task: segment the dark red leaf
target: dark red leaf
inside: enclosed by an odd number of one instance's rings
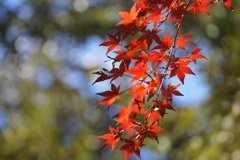
[[[120,92],[119,94],[120,86],[117,87],[113,84],[111,84],[111,91],[107,91],[99,93],[96,94],[104,97],[108,97],[107,98],[103,100],[98,104],[97,108],[107,103],[108,104],[108,108],[113,104],[115,100],[120,98]]]

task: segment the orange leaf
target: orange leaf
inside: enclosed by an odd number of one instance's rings
[[[139,10],[136,9],[136,4],[134,4],[130,11],[130,13],[126,12],[122,12],[118,13],[123,17],[121,18],[125,18],[118,23],[115,25],[126,24],[124,25],[131,23],[135,20],[136,20]]]
[[[135,65],[135,68],[132,68],[126,71],[126,72],[130,74],[135,75],[132,79],[130,83],[131,83],[140,79],[143,78],[143,79],[147,77],[148,76],[147,72],[149,68],[147,65],[148,64],[145,64],[139,63]]]
[[[102,148],[101,146],[101,149],[105,148],[109,146],[113,146],[112,147],[111,151],[115,148],[119,141],[122,141],[120,131],[119,133],[119,128],[115,129],[110,126],[109,128],[111,133],[100,136],[97,137],[107,140],[104,144]]]

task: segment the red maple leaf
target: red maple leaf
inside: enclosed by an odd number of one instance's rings
[[[136,6],[136,2],[131,9],[130,12],[131,13],[126,12],[122,12],[118,13],[123,17],[121,18],[125,18],[118,23],[116,25],[124,24],[126,25],[132,23],[135,19],[136,21],[136,19],[138,15],[139,10],[137,10]]]
[[[148,52],[144,51],[142,51],[140,56],[140,54],[133,58],[138,61],[135,62],[136,64],[141,63],[145,64],[148,63],[149,59],[149,55]]]
[[[213,4],[213,1],[198,0],[196,0],[196,3],[191,3],[191,4],[187,10],[191,10],[193,9],[194,14],[195,18],[199,13],[201,11],[205,13],[206,14],[210,15],[210,14],[207,8],[205,7],[210,5]]]
[[[137,87],[134,87],[127,91],[130,93],[135,93],[134,98],[133,96],[134,101],[137,100],[141,101],[142,102],[143,102],[148,91],[142,83],[136,82]]]
[[[160,31],[162,30],[157,30],[149,31],[151,30],[147,30],[142,32],[144,33],[139,39],[139,41],[145,41],[143,40],[148,39],[146,40],[147,46],[149,49],[151,45],[154,40],[155,40],[155,41],[159,39],[158,35],[156,34]]]
[[[156,73],[157,77],[152,77],[152,79],[151,77],[152,81],[147,81],[146,83],[148,84],[147,89],[149,90],[148,92],[148,96],[147,101],[149,101],[154,95],[155,97],[155,95],[157,91],[157,87],[158,88],[160,87],[162,83],[163,77],[160,73],[159,75],[160,71],[159,71]]]
[[[107,140],[101,148],[101,149],[105,148],[109,146],[112,146],[112,149],[110,150],[114,150],[114,149],[120,140],[121,141],[122,141],[121,134],[119,131],[119,128],[115,129],[110,126],[110,128],[109,126],[110,133],[100,136],[97,137]]]
[[[134,0],[135,2],[139,2],[142,6],[142,8],[146,8],[149,4],[149,2],[150,4],[152,0]]]
[[[165,19],[164,14],[161,13],[163,9],[160,9],[158,5],[154,5],[152,9],[148,11],[151,13],[148,17],[147,16],[148,21],[153,21],[154,23],[154,29],[159,23],[159,22]]]
[[[118,54],[115,59],[115,61],[117,61],[126,60],[124,61],[131,59],[129,58],[133,58],[137,57],[137,56],[134,51],[135,50],[126,51],[123,49],[121,47],[119,51],[114,51],[114,53]]]
[[[177,2],[174,0],[158,0],[160,1],[155,1],[155,3],[160,2],[158,4],[162,5],[161,6],[162,11],[164,9],[166,9],[168,11],[172,8],[169,6],[173,6],[174,2],[175,3]]]
[[[118,48],[122,45],[120,43],[119,45],[120,39],[115,36],[116,35],[112,35],[108,33],[107,34],[110,41],[106,41],[99,45],[102,46],[110,46],[108,49],[107,53],[113,50],[114,49]]]
[[[130,58],[134,59],[138,57],[136,53],[138,51],[146,47],[147,47],[147,45],[146,40],[140,41],[138,39],[134,38],[135,39],[131,39],[131,43],[126,46],[126,49],[127,47],[128,51],[123,50],[122,48],[118,51],[113,52],[118,54],[120,55],[116,56],[116,60],[119,61],[123,59],[130,59]]]
[[[166,109],[175,111],[175,110],[167,99],[166,99],[162,101],[158,100],[154,100],[155,103],[154,108],[155,113],[154,113],[155,115],[153,116],[156,116],[151,118],[156,118],[157,114],[162,116],[162,119],[166,113]],[[157,121],[158,123],[160,122],[158,121]]]
[[[232,10],[233,10],[232,4],[232,0],[223,0],[224,4],[229,8]],[[213,0],[214,3],[216,3],[220,1],[221,0]]]
[[[196,45],[194,43],[190,41],[187,41],[184,39],[190,36],[193,36],[195,34],[186,34],[180,38],[176,39],[178,40],[178,48],[185,50],[185,44],[189,44]]]
[[[176,4],[173,9],[172,9],[170,13],[171,13],[168,19],[168,23],[169,23],[175,18],[177,22],[181,25],[182,25],[182,21],[183,15],[191,14],[185,9],[186,6],[184,2],[181,3],[177,4]]]
[[[232,4],[232,0],[223,0],[225,5],[232,10],[233,10]]]
[[[160,127],[159,127],[155,125],[160,124],[158,122],[154,122],[148,127],[147,128],[147,133],[146,137],[148,137],[152,139],[154,138],[157,142],[158,144],[158,139],[156,131],[157,132],[161,132],[166,131],[166,130]]]
[[[104,105],[104,104],[108,103],[108,108],[113,104],[115,100],[120,98],[120,92],[119,94],[120,86],[117,87],[113,84],[111,84],[111,91],[107,91],[99,93],[96,94],[104,97],[108,97],[107,98],[103,100],[98,104],[97,108],[100,106]]]
[[[157,133],[155,132],[159,132],[166,131],[166,130],[160,127],[156,126],[156,125],[160,124],[158,122],[154,122],[150,124],[150,126],[147,125],[143,127],[141,131],[138,135],[139,135],[139,138],[138,138],[141,143],[143,143],[143,142],[147,137],[151,139],[155,139],[157,142],[158,144],[158,140]]]
[[[93,85],[98,82],[101,82],[106,80],[110,78],[109,77],[107,73],[109,73],[109,71],[107,69],[103,68],[102,67],[102,71],[93,72],[93,74],[96,74],[101,75],[94,81]]]
[[[147,45],[146,40],[142,40],[135,38],[133,39],[131,39],[131,43],[125,47],[129,50],[134,50],[135,52],[140,50],[146,47],[147,47]]]
[[[148,121],[152,119],[153,121],[158,122],[159,122],[159,118],[160,120],[159,116],[161,115],[160,109],[158,108],[155,109],[151,111],[152,110],[148,110],[144,113],[149,116],[147,118]]]
[[[135,130],[139,130],[140,126],[138,122],[135,118],[136,117],[129,117],[128,121],[127,119],[123,119],[125,120],[121,121],[122,125],[118,128],[120,128],[120,130],[125,131],[127,132],[129,136],[133,136],[131,135],[133,134]]]
[[[109,78],[110,79],[111,79],[110,83],[114,80],[118,78],[118,77],[122,77],[127,68],[127,65],[126,67],[124,62],[123,60],[119,66],[119,68],[114,68],[108,73],[110,73]]]
[[[192,49],[192,53],[191,60],[195,63],[196,63],[196,59],[208,59],[206,57],[200,54],[197,54],[203,49],[197,48],[193,50]]]
[[[164,52],[170,48],[174,43],[174,39],[171,39],[171,36],[168,32],[164,37],[164,39],[161,39],[157,41],[160,45],[159,45],[153,48],[156,49],[161,49],[162,51],[163,52]]]
[[[177,76],[182,83],[183,84],[184,84],[185,74],[191,74],[195,75],[195,73],[187,66],[190,62],[191,61],[187,61],[182,59],[178,59],[177,62],[175,62],[172,66],[173,69],[171,70],[169,78],[173,77],[173,76],[177,75]]]
[[[167,85],[167,89],[165,90],[164,88],[163,96],[167,96],[170,101],[172,101],[172,99],[173,95],[180,96],[185,96],[177,90],[176,89],[182,84],[172,85],[172,81]]]
[[[148,52],[151,56],[149,58],[149,62],[155,62],[156,63],[155,66],[157,66],[164,62],[167,62],[169,56],[166,56],[166,52],[164,52],[160,50],[159,52],[155,51],[148,51]]]
[[[120,119],[114,119],[119,123],[125,122],[125,120],[127,121],[131,121],[133,116],[134,118],[136,114],[137,115],[139,112],[138,108],[136,107],[138,106],[132,107],[129,105],[128,108],[120,106],[121,113],[119,113],[112,117],[114,117],[114,118],[118,117]]]
[[[140,78],[145,79],[148,75],[148,73],[147,73],[149,69],[148,65],[146,64],[139,63],[135,65],[135,68],[132,68],[126,71],[128,73],[134,75],[134,76],[131,81],[130,83],[134,82],[135,81],[142,79]]]
[[[114,118],[118,118],[119,119],[114,119],[118,124],[121,123],[120,127],[119,125],[119,130],[128,132],[129,137],[130,135],[131,137],[135,130],[139,130],[140,126],[140,124],[136,118],[136,117],[139,113],[139,109],[138,106],[131,107],[129,104],[128,108],[120,106],[120,109],[122,112],[115,115]]]
[[[122,25],[118,26],[120,27],[120,30],[115,34],[122,34],[121,40],[124,41],[128,36],[132,34],[133,30],[133,25],[129,24],[130,25]]]
[[[128,160],[131,156],[133,153],[141,159],[140,155],[140,151],[139,147],[141,147],[144,145],[137,140],[136,141],[125,139],[124,138],[124,142],[127,144],[123,145],[120,149],[117,150],[120,151],[126,151],[125,156],[125,160]]]

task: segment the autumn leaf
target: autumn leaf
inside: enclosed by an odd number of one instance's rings
[[[121,134],[119,131],[119,128],[115,129],[110,126],[109,128],[110,132],[110,133],[100,136],[97,137],[107,140],[104,144],[100,149],[107,148],[105,147],[112,146],[111,152],[113,149],[114,151],[114,149],[120,140],[121,141],[122,141]]]
[[[134,98],[133,96],[134,101],[137,100],[141,101],[143,102],[147,93],[148,93],[149,89],[150,88],[146,88],[142,83],[136,82],[136,84],[137,86],[132,88],[127,91],[130,93],[135,93]]]
[[[127,120],[128,119],[123,119],[125,120],[121,121],[121,125],[119,126],[120,130],[125,131],[129,134],[127,135],[130,136],[135,132],[133,131],[139,130],[140,127],[138,122],[137,121],[135,117],[131,117]]]
[[[125,120],[130,121],[128,120],[132,120],[131,115],[137,115],[139,112],[136,106],[135,107],[131,107],[129,104],[128,108],[120,106],[121,113],[119,113],[112,117],[116,118],[116,117],[120,119],[114,119],[119,123],[121,123],[125,121]]]
[[[151,56],[149,58],[149,62],[155,62],[155,66],[159,66],[161,63],[166,62],[167,62],[168,58],[168,56],[166,56],[167,53],[160,50],[159,52],[155,51],[148,51],[148,52]]]
[[[120,151],[126,151],[125,156],[125,160],[128,160],[131,156],[133,153],[140,158],[140,160],[141,160],[140,154],[140,149],[138,148],[143,146],[142,142],[141,144],[137,139],[136,141],[130,140],[125,139],[124,142],[127,144],[123,145],[120,149],[117,150]]]
[[[166,130],[160,127],[155,126],[159,124],[157,122],[153,122],[150,126],[148,130],[148,131],[153,132],[159,132],[166,131]]]
[[[195,63],[196,63],[196,59],[208,59],[206,57],[200,54],[197,54],[203,49],[197,48],[193,50],[192,51],[192,56],[189,58]]]
[[[169,79],[170,78],[176,75],[177,75],[177,76],[182,83],[183,84],[184,84],[185,74],[191,74],[195,75],[195,73],[186,65],[190,62],[189,61],[185,61],[181,59],[179,59],[176,63],[175,61],[175,65],[172,66],[174,66],[170,73]]]
[[[158,144],[158,139],[157,135],[158,136],[156,132],[161,132],[166,131],[166,130],[160,127],[156,126],[156,125],[160,124],[158,122],[154,122],[152,123],[148,126],[143,129],[143,131],[145,134],[142,133],[143,136],[145,136],[144,139],[147,137],[151,139],[155,139],[157,142]]]
[[[183,19],[192,9],[195,18],[201,12],[210,15],[207,7],[221,0],[196,0],[192,1],[174,0],[133,0],[135,3],[129,12],[120,12],[122,19],[117,24],[119,30],[114,34],[107,34],[109,39],[100,45],[109,47],[106,55],[112,66],[110,70],[103,68],[103,70],[94,73],[99,76],[94,83],[109,80],[111,85],[111,89],[97,94],[104,97],[97,107],[107,104],[108,108],[118,99],[122,93],[129,93],[133,94],[127,107],[118,106],[120,112],[113,117],[115,123],[118,127],[115,129],[110,126],[110,133],[98,137],[105,139],[106,141],[101,149],[111,146],[113,150],[121,140],[122,147],[117,151],[125,151],[125,160],[127,160],[134,154],[141,159],[140,152],[140,148],[144,145],[145,139],[149,138],[158,141],[158,133],[166,130],[161,128],[160,124],[169,110],[176,111],[173,107],[173,96],[184,96],[178,89],[181,84],[173,84],[170,82],[165,86],[167,82],[166,78],[171,78],[175,76],[184,84],[186,74],[191,74],[195,75],[189,64],[192,62],[196,63],[197,59],[208,59],[200,53],[201,49],[199,48],[192,49],[187,47],[187,45],[196,45],[191,41],[186,39],[194,34],[183,34]],[[123,83],[119,82],[126,87],[130,83],[131,87],[120,92],[120,86],[115,86],[112,82],[123,76],[128,78]],[[232,0],[223,0],[224,4],[228,7],[232,9]],[[169,28],[176,26],[176,30],[172,32],[167,33]],[[184,50],[187,54],[183,56],[178,51],[179,49]],[[177,23],[171,23],[174,19]],[[163,29],[162,34],[158,33]],[[107,53],[112,51],[111,55]]]
[[[161,4],[161,8],[162,10],[165,9],[168,11],[170,10],[172,5],[177,2],[174,0],[163,0],[161,1],[156,1],[154,2],[159,4],[160,3]]]
[[[125,59],[125,60],[128,59],[134,59],[138,57],[136,53],[138,51],[146,47],[147,47],[147,45],[146,40],[141,41],[135,38],[136,39],[132,39],[130,44],[129,44],[125,47],[129,50],[127,51],[123,50],[122,48],[118,51],[113,52],[118,54],[118,56],[116,56],[116,60],[119,61]]]
[[[131,24],[127,25],[121,25],[119,26],[120,30],[115,34],[117,34],[121,35],[121,40],[124,41],[128,36],[132,34],[134,26],[133,28],[133,25],[129,25]]]
[[[100,105],[101,106],[107,103],[108,104],[108,108],[113,104],[115,100],[120,98],[120,92],[119,94],[120,86],[117,87],[113,84],[111,84],[111,91],[107,91],[99,93],[96,94],[104,97],[108,97],[107,98],[103,100],[98,104],[97,109]]]
[[[140,50],[146,47],[148,47],[147,42],[146,44],[146,40],[143,40],[135,38],[133,39],[132,39],[130,44],[125,47],[129,50],[134,50],[135,52]]]
[[[120,39],[115,36],[108,33],[107,34],[110,41],[107,41],[99,45],[102,46],[109,46],[107,53],[113,50],[114,49],[118,48],[122,45],[119,44],[120,40]]]
[[[168,23],[169,23],[175,18],[177,22],[181,25],[182,25],[182,21],[183,15],[191,14],[187,11],[186,11],[185,7],[186,7],[185,3],[180,3],[182,4],[177,5],[172,9],[170,13],[171,13],[168,19]]]
[[[117,120],[117,124],[122,124],[119,126],[119,130],[124,131],[126,131],[130,137],[134,132],[134,131],[139,130],[140,127],[137,118],[136,120],[136,116],[139,114],[139,110],[137,106],[131,107],[129,104],[128,108],[120,106],[120,110],[122,111],[114,116],[113,117],[116,122]]]
[[[148,12],[152,13],[146,18],[150,21],[153,21],[154,23],[154,27],[156,27],[160,21],[164,20],[165,18],[164,14],[160,13],[162,12],[162,8],[161,10],[158,5],[154,5],[153,8]]]
[[[136,6],[136,2],[131,9],[130,12],[131,13],[126,12],[122,12],[118,13],[123,17],[121,18],[125,18],[124,19],[120,21],[120,22],[116,24],[116,26],[121,24],[125,24],[126,25],[133,22],[135,20],[136,20],[139,10],[137,10]]]
[[[142,79],[140,78],[145,79],[148,75],[148,73],[147,73],[149,69],[150,68],[146,65],[148,64],[146,64],[139,63],[135,65],[135,68],[132,68],[126,71],[126,73],[128,73],[134,75],[134,76],[131,81],[130,83],[134,82],[135,81]]]
[[[164,52],[170,48],[174,43],[174,39],[171,39],[171,36],[168,32],[164,37],[164,39],[161,39],[157,41],[160,45],[159,45],[153,48],[156,49],[161,49],[162,51],[163,52]]]
[[[147,120],[149,121],[150,120],[154,120],[152,121],[158,122],[160,118],[159,116],[161,115],[160,109],[158,108],[154,108],[154,110],[150,111],[152,110],[148,110],[144,113],[147,115],[148,115]]]
[[[124,73],[127,69],[127,67],[124,62],[125,61],[122,61],[119,66],[119,68],[114,68],[108,73],[110,74],[108,78],[111,79],[110,83],[114,80],[118,78],[118,77],[122,77]]]
[[[170,78],[176,75],[177,75],[177,76],[182,83],[183,84],[184,84],[185,74],[191,74],[195,75],[195,73],[191,70],[192,69],[186,66],[179,66],[176,68],[172,69],[170,74]]]
[[[159,123],[155,122],[153,122],[148,128],[148,130],[146,136],[147,137],[153,139],[154,139],[158,142],[156,143],[160,143],[158,141],[158,136],[156,132],[161,132],[166,131],[166,130],[160,127],[155,126]]]
[[[144,33],[139,39],[139,41],[144,41],[146,39],[147,46],[149,49],[153,41],[157,41],[159,38],[157,34],[159,31],[161,31],[161,30],[157,30],[149,31],[151,30],[147,30],[142,32]]]
[[[185,39],[190,36],[193,36],[195,34],[186,34],[180,38],[176,39],[178,40],[178,44],[177,47],[181,49],[186,50],[185,48],[185,44],[189,44],[196,45],[194,43],[190,41],[186,41]]]
[[[232,4],[232,0],[223,0],[225,5],[232,10],[233,10]]]
[[[136,63],[136,64],[140,63],[147,64],[149,60],[149,56],[148,52],[143,51],[142,50],[141,55],[138,55],[134,58],[133,59],[137,60]]]
[[[101,75],[93,82],[93,85],[98,82],[101,82],[106,80],[110,78],[109,77],[107,73],[109,72],[107,69],[103,68],[102,71],[93,72],[93,74]]]
[[[171,80],[169,84],[168,82],[167,89],[164,89],[163,96],[167,96],[170,101],[172,101],[172,99],[173,95],[180,96],[185,96],[176,89],[182,84],[180,84],[172,85],[172,81]]]
[[[118,61],[125,60],[125,61],[130,59],[131,58],[137,57],[134,51],[133,50],[127,51],[125,51],[125,50],[121,48],[120,50],[116,51],[113,52],[117,54],[118,54],[115,59],[115,61]]]
[[[175,111],[175,110],[172,106],[167,99],[166,99],[162,101],[158,100],[154,100],[155,104],[154,106],[155,116],[157,115],[155,114],[158,114],[162,116],[162,119],[166,113],[166,109]],[[156,117],[152,117],[155,118],[156,118]]]
[[[188,8],[187,10],[191,10],[193,9],[194,14],[195,18],[199,13],[201,11],[205,13],[206,14],[210,15],[210,14],[207,8],[205,7],[210,5],[214,3],[211,1],[200,0],[196,0],[196,3],[191,3],[191,4]]]
[[[135,2],[139,2],[142,9],[144,9],[148,7],[149,3],[151,3],[152,0],[134,0]]]
[[[166,130],[162,128],[157,126],[158,125],[160,124],[157,122],[152,122],[147,125],[142,126],[139,130],[136,131],[134,136],[133,136],[134,138],[138,137],[139,142],[143,144],[143,143],[146,138],[155,139],[157,142],[158,144],[158,139],[157,135],[158,136],[156,132],[159,132],[166,131]]]

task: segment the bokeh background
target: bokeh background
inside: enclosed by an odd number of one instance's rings
[[[109,83],[101,83],[91,86],[96,78],[92,73],[102,67],[109,67],[105,56],[106,48],[98,46],[106,39],[106,32],[114,33],[117,29],[115,25],[120,19],[119,12],[128,10],[133,5],[132,0],[15,0],[0,0],[0,160],[123,160],[123,152],[110,152],[110,147],[99,151],[104,141],[96,137],[106,133],[109,125],[114,124],[111,120],[111,116],[118,112],[113,106],[109,111],[104,107],[95,109],[100,97],[95,96],[95,92],[101,92],[108,89]],[[192,39],[203,49],[201,53],[209,59],[200,61],[194,71],[198,76],[190,76],[186,79],[185,86],[181,86],[180,90],[185,96],[176,98],[175,102],[176,112],[169,112],[162,123],[163,127],[169,131],[159,134],[159,145],[154,141],[149,140],[141,152],[143,160],[240,160],[240,0],[233,0],[235,11],[231,11],[220,2],[210,7],[211,17],[201,13],[197,19],[187,15],[184,21],[183,30],[197,35]],[[126,104],[128,97],[117,102],[121,104]],[[134,156],[130,160],[137,160]]]

